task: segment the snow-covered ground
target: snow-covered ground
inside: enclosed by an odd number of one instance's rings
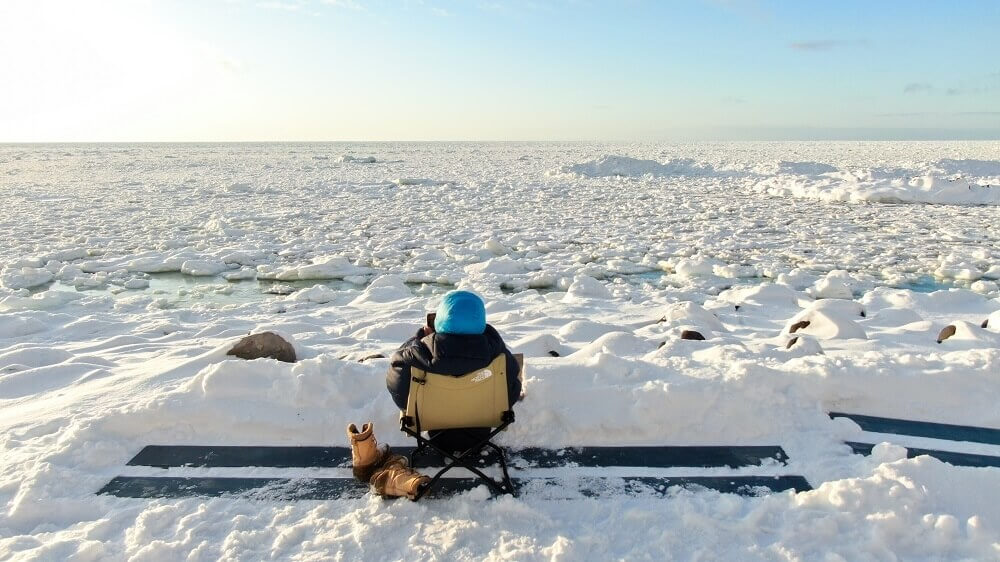
[[[434,559],[981,560],[1000,558],[1000,468],[955,467],[927,456],[906,460],[903,445],[1000,455],[1000,446],[886,436],[870,458],[852,454],[843,440],[863,440],[857,424],[825,415],[830,410],[1000,428],[1000,143],[756,143],[665,145],[511,144],[0,145],[0,268],[0,560]],[[387,359],[357,360],[391,351],[414,332],[441,293],[456,286],[477,291],[488,301],[488,319],[527,360],[526,396],[502,441],[512,447],[633,444],[782,445],[789,464],[729,469],[670,469],[663,474],[802,474],[816,490],[756,497],[680,490],[666,498],[638,495],[556,500],[529,496],[488,500],[478,491],[443,501],[340,500],[284,502],[235,498],[143,500],[94,495],[116,474],[344,476],[344,469],[157,469],[124,466],[146,444],[345,445],[344,425],[374,419],[380,441],[405,445],[383,380]],[[232,360],[223,354],[242,334],[269,329],[294,338],[301,362]],[[684,329],[699,330],[706,341],[680,340]],[[956,335],[938,344],[938,332],[951,323]]]

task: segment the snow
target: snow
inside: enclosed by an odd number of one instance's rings
[[[0,258],[0,559],[465,559],[990,560],[1000,555],[1000,469],[956,467],[926,456],[907,460],[902,445],[1000,455],[1000,446],[865,434],[851,420],[827,418],[829,410],[999,428],[1000,318],[1000,237],[996,223],[997,143],[759,143],[660,145],[374,143],[350,145],[0,145],[6,236]],[[558,500],[531,494],[488,500],[482,489],[443,501],[283,501],[244,498],[126,499],[94,495],[114,475],[347,476],[346,469],[150,468],[124,465],[145,444],[346,445],[345,425],[373,420],[381,443],[405,445],[383,376],[389,360],[359,358],[390,353],[417,330],[445,290],[472,287],[487,301],[488,319],[526,360],[525,398],[502,442],[513,447],[593,445],[781,445],[790,456],[788,466],[661,470],[650,474],[802,474],[816,489],[752,497],[680,489],[665,498],[622,494],[590,499],[566,488]],[[292,339],[300,362],[244,361],[224,355],[246,333],[270,330]],[[870,458],[852,454],[843,440],[880,441]],[[681,330],[698,330],[706,341],[682,340]],[[956,334],[938,344],[938,333],[951,324]]]

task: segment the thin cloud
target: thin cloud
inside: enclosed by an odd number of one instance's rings
[[[948,96],[981,95],[1000,91],[1000,71],[965,79],[960,84],[944,88],[939,88],[927,82],[913,82],[906,85],[903,89],[904,94],[939,93]]]
[[[263,1],[256,4],[257,8],[271,9],[294,12],[301,9],[301,4],[296,4],[278,1]]]
[[[915,83],[910,83],[905,86],[902,93],[908,94],[925,93],[933,91],[934,87],[930,83],[924,82],[919,82]]]
[[[829,39],[821,40],[808,40],[793,42],[789,44],[789,48],[804,52],[815,52],[832,50],[838,48],[856,46],[863,46],[867,45],[867,40],[851,40]]]
[[[322,3],[328,5],[341,8],[345,8],[355,10],[361,10],[363,6],[354,0],[322,0]]]
[[[878,113],[873,115],[877,117],[896,118],[927,117],[939,117],[943,116],[950,117],[962,116],[981,117],[996,117],[1000,116],[1000,111],[971,111],[949,112],[936,112],[927,111],[923,112],[910,112]]]
[[[875,114],[876,117],[899,118],[919,117],[923,117],[935,115],[939,115],[939,113],[931,112],[898,112],[896,113],[881,113]]]

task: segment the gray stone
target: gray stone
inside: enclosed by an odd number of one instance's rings
[[[952,336],[956,334],[956,326],[952,325],[948,325],[940,331],[937,340],[938,345]]]
[[[790,327],[789,333],[794,333],[801,329],[808,327],[810,325],[810,321],[803,320],[798,322],[797,322]]]
[[[248,335],[239,341],[227,354],[249,360],[261,358],[270,358],[285,362],[292,363],[296,361],[296,354],[291,344],[273,332],[263,332],[256,334]]]

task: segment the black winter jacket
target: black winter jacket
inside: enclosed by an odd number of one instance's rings
[[[396,405],[402,410],[406,409],[411,376],[410,370],[411,366],[437,374],[460,376],[488,366],[499,353],[506,354],[508,389],[508,397],[511,407],[520,398],[521,386],[518,363],[506,346],[498,332],[488,324],[483,334],[472,335],[437,333],[423,336],[423,329],[418,330],[417,335],[405,342],[391,357],[391,366],[386,377],[387,387]]]

